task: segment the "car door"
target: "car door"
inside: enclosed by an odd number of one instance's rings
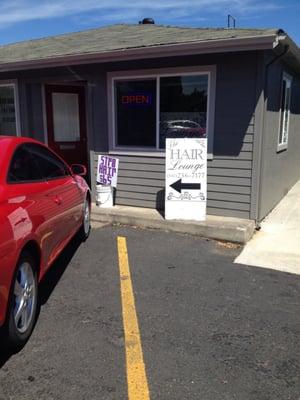
[[[72,175],[67,165],[58,157],[54,153],[44,146],[36,144],[31,144],[28,147],[33,158],[41,170],[41,172],[48,185],[47,195],[53,206],[57,215],[57,224],[55,228],[55,234],[59,240],[59,244],[56,250],[60,251],[65,242],[68,241],[80,226],[82,221],[83,205],[83,194],[76,181]]]
[[[26,144],[21,144],[15,151],[12,157],[8,171],[7,180],[7,220],[13,232],[13,240],[16,242],[26,240],[27,237],[35,238],[38,242],[42,250],[43,264],[47,261],[52,251],[57,245],[57,237],[53,234],[53,230],[57,222],[55,219],[56,215],[51,202],[47,195],[48,191],[48,185],[31,157]]]

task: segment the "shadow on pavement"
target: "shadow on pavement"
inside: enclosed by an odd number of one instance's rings
[[[68,266],[76,252],[82,243],[82,241],[78,233],[67,246],[64,250],[55,261],[50,268],[43,278],[39,286],[39,304],[38,308],[36,321],[38,320],[40,312],[41,307],[47,302],[55,288]],[[0,369],[4,366],[7,361],[15,354],[19,353],[24,347],[13,351],[6,348],[5,343],[5,333],[3,329],[0,333]]]
[[[1,369],[13,354],[13,353],[4,350],[3,352],[1,349],[0,358],[0,369]]]
[[[82,242],[79,235],[76,235],[56,260],[51,267],[47,272],[40,284],[39,289],[39,301],[41,306],[45,304],[48,300],[52,293],[65,271]]]

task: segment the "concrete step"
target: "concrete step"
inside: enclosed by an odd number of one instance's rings
[[[243,219],[208,215],[206,221],[201,222],[191,221],[165,220],[163,216],[159,211],[152,209],[135,207],[121,206],[116,206],[109,208],[102,208],[93,203],[92,208],[92,221],[111,223],[116,223],[147,228],[158,229],[201,236],[207,238],[244,244],[252,237],[255,229],[255,221]]]

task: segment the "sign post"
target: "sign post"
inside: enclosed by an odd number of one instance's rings
[[[175,219],[180,220],[191,220],[202,221],[206,219],[207,174],[207,138],[166,138],[166,182],[165,205],[165,218],[169,220]]]

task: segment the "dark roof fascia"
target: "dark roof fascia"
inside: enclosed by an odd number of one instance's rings
[[[54,67],[67,66],[83,64],[99,63],[121,61],[135,60],[149,58],[155,58],[201,54],[230,52],[247,51],[272,49],[277,45],[276,41],[277,35],[268,35],[260,37],[236,38],[191,42],[180,44],[160,45],[138,48],[117,50],[99,53],[86,53],[75,55],[66,55],[42,59],[23,61],[19,61],[11,63],[0,63],[0,72],[6,72]]]
[[[278,39],[280,43],[280,46],[278,46],[278,51],[282,51],[281,48],[287,46],[288,46],[288,50],[283,59],[288,64],[294,68],[298,72],[300,72],[300,49],[292,39],[287,35],[283,35],[278,37]]]

